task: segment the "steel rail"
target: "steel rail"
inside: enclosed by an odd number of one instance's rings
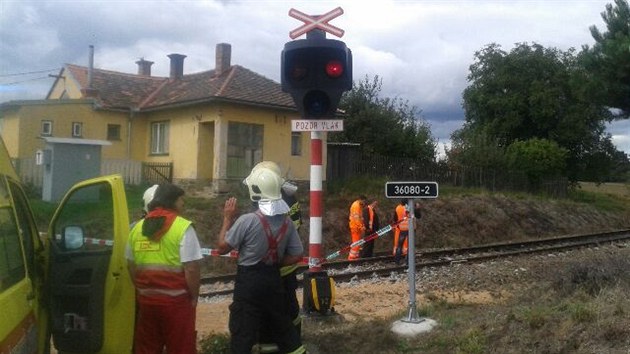
[[[630,240],[630,229],[588,234],[572,235],[514,242],[499,243],[461,248],[433,250],[422,250],[416,253],[416,270],[424,268],[446,266],[455,263],[473,263],[514,256],[547,252],[557,252],[565,250],[587,247],[593,247],[606,244]],[[376,267],[376,269],[362,270],[352,270],[348,272],[331,274],[336,283],[340,283],[353,280],[358,280],[377,277],[389,276],[402,273],[407,269],[407,265],[400,265],[392,266],[393,256],[380,256],[352,261],[340,261],[325,263],[324,268],[328,270],[337,270],[347,268],[351,265],[357,267],[368,264]],[[228,274],[219,276],[208,277],[202,278],[202,284],[227,283],[233,282],[236,274]],[[199,297],[206,298],[232,294],[232,289],[219,290],[201,293]],[[307,266],[299,266],[298,273],[307,270]]]

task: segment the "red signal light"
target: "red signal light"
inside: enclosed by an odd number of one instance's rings
[[[330,60],[326,65],[326,74],[331,78],[337,78],[343,75],[344,69],[342,62],[338,60]]]

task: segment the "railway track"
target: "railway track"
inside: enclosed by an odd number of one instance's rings
[[[600,245],[623,242],[630,240],[630,229],[625,229],[610,232],[565,236],[523,241],[500,243],[453,249],[421,250],[415,253],[416,259],[416,270],[423,268],[446,266],[456,263],[465,263],[482,262],[495,259],[529,254],[561,252],[572,249],[588,247],[596,247]],[[325,263],[321,266],[337,283],[379,277],[386,277],[403,273],[407,270],[407,264],[395,265],[393,255],[378,255],[374,257],[352,261],[343,260]],[[208,298],[231,294],[235,273],[217,276],[205,277],[201,279],[202,291],[199,297]],[[298,274],[306,271],[309,266],[303,265],[298,268]]]

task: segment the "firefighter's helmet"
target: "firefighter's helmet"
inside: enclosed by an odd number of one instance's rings
[[[282,176],[281,170],[278,164],[272,161],[262,161],[257,164],[252,168],[252,172],[260,168],[267,168],[275,172],[277,175]]]
[[[244,182],[247,185],[251,201],[270,201],[277,200],[282,198],[281,192],[281,188],[285,180],[278,174],[274,168],[265,166],[260,167],[256,166],[251,172]]]
[[[143,195],[143,199],[144,211],[148,213],[148,207],[149,203],[153,200],[156,191],[158,187],[158,184],[154,184],[154,185],[150,187],[146,190],[145,191]]]

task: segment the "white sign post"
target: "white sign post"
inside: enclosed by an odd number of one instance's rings
[[[408,307],[408,317],[401,321],[416,324],[425,321],[425,318],[420,318],[417,311],[416,300],[415,267],[415,232],[414,227],[415,223],[414,206],[414,199],[433,199],[438,197],[438,186],[437,182],[386,182],[385,194],[387,198],[408,199],[407,206],[409,213],[408,242],[409,246],[407,255],[408,261],[409,306]]]

